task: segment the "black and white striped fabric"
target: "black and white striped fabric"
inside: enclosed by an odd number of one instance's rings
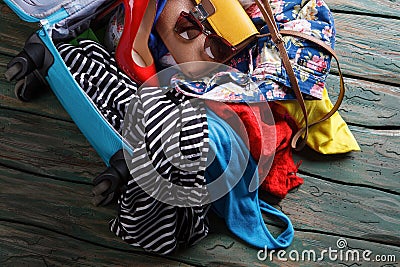
[[[133,154],[127,161],[132,176],[118,201],[118,216],[110,222],[111,231],[131,245],[143,247],[145,250],[163,254],[169,253],[179,246],[189,246],[205,237],[209,230],[206,216],[209,205],[201,205],[207,197],[206,182],[204,177],[208,151],[208,131],[206,113],[204,103],[192,100],[181,94],[166,88],[153,88],[147,87],[137,90],[136,85],[116,67],[115,61],[104,48],[92,41],[82,40],[77,47],[67,44],[57,45],[62,56],[75,79],[96,105],[107,120],[122,134],[132,147]],[[184,189],[174,193],[172,189],[173,185]]]
[[[131,244],[139,245],[148,250],[163,254],[171,252],[176,248],[178,244],[190,245],[206,236],[208,232],[208,226],[206,222],[207,207],[201,205],[202,201],[207,197],[206,184],[204,175],[208,150],[208,130],[204,102],[193,101],[180,94],[160,88],[151,88],[147,87],[139,90],[128,110],[129,115],[125,121],[126,126],[124,135],[133,148],[133,156],[128,163],[133,178],[128,182],[127,189],[120,198],[119,213],[118,217],[111,222],[111,230]],[[182,188],[188,189],[189,194],[175,191],[167,181]],[[193,207],[183,207],[189,204]],[[139,218],[148,218],[143,221]],[[143,192],[144,187],[147,193]]]
[[[118,69],[115,59],[101,46],[97,43],[91,40],[80,40],[78,46],[74,46],[70,44],[63,43],[56,45],[60,54],[75,80],[90,98],[103,116],[118,132],[121,132],[123,125],[123,120],[127,107],[137,90],[137,85],[126,75]]]

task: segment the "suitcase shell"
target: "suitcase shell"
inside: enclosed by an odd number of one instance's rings
[[[92,12],[98,7],[106,2],[113,2],[104,0],[79,0],[75,1],[69,0],[48,1],[40,0],[34,1],[10,0],[3,1],[22,19],[28,22],[39,22],[41,26],[36,33],[53,57],[53,63],[48,69],[45,75],[45,79],[56,96],[69,115],[108,167],[111,156],[124,147],[123,138],[104,118],[98,109],[92,101],[80,87],[73,78],[59,54],[51,37],[51,29],[55,24],[65,20],[76,18]]]

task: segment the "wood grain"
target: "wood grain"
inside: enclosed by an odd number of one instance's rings
[[[307,149],[294,155],[295,161],[303,160],[300,169],[303,173],[319,176],[329,180],[356,185],[362,185],[385,189],[400,193],[400,174],[398,164],[400,157],[400,146],[399,142],[400,130],[387,131],[372,130],[356,127],[350,127],[361,148],[361,152],[354,152],[346,154],[328,155],[322,155],[309,149]]]
[[[327,4],[333,11],[340,12],[345,12],[350,13],[355,12],[360,13],[364,13],[369,15],[378,17],[383,16],[389,16],[395,18],[400,18],[400,2],[397,0],[364,0],[360,1],[356,0],[324,0]]]
[[[346,91],[344,99],[340,107],[339,112],[344,119],[352,124],[369,127],[381,127],[383,126],[389,129],[400,126],[400,87],[391,86],[367,81],[348,78],[345,78],[346,87]],[[337,76],[329,74],[326,85],[333,102],[335,101],[339,91],[339,81]]]
[[[351,75],[354,77],[400,85],[399,75],[400,67],[400,47],[398,44],[400,41],[400,36],[398,32],[398,21],[394,19],[381,18],[377,17],[368,17],[350,14],[337,14],[335,17],[335,23],[337,31],[337,44],[335,49],[340,59],[341,66],[345,75]]]
[[[7,166],[32,172],[74,181],[89,182],[106,168],[97,154],[75,125],[71,122],[67,122],[26,113],[4,109],[0,109],[0,153],[0,163]]]
[[[0,221],[0,265],[5,266],[150,266],[191,266],[178,261],[171,260],[164,258],[141,253],[122,251],[96,244],[85,242],[75,238],[52,231],[33,226],[16,223]]]
[[[32,254],[43,255],[50,248],[54,248],[54,260],[71,255],[85,257],[91,253],[97,253],[104,248],[104,260],[110,260],[116,251],[122,255],[121,260],[129,256],[142,258],[143,251],[129,246],[108,230],[108,221],[116,215],[112,207],[95,207],[90,204],[90,186],[66,181],[58,181],[0,167],[0,240],[10,243],[15,254],[19,251],[23,256],[28,242]],[[280,205],[292,220],[296,230],[296,235],[293,243],[287,251],[294,250],[312,249],[319,251],[335,245],[338,238],[344,236],[352,247],[372,250],[376,253],[399,253],[399,247],[388,245],[399,231],[392,227],[398,220],[399,215],[394,212],[395,206],[393,201],[399,199],[380,193],[372,193],[381,206],[369,206],[372,202],[366,201],[361,207],[360,218],[356,219],[356,214],[349,216],[357,202],[371,197],[361,190],[353,192],[352,187],[340,187],[315,180],[307,181],[298,194],[289,195]],[[257,259],[258,249],[252,248],[230,234],[222,220],[211,217],[211,234],[193,247],[180,250],[168,257],[169,260],[174,260],[193,265],[204,266],[260,266],[264,264]],[[268,227],[275,236],[281,231],[270,223]],[[384,234],[391,231],[390,238],[384,242],[371,242],[385,238]],[[16,232],[4,230],[4,222],[14,223],[5,226],[13,228]],[[70,244],[75,244],[73,248],[61,247],[60,241]],[[17,231],[31,233],[22,235],[23,239],[17,238]],[[350,236],[359,236],[364,240],[356,241]],[[364,227],[367,223],[376,225],[376,229],[372,226]],[[79,253],[79,248],[88,248]],[[315,227],[316,233],[308,228]],[[288,266],[299,266],[293,263]],[[335,204],[339,205],[335,212]],[[336,203],[341,198],[342,203]],[[325,262],[329,265],[334,263]]]

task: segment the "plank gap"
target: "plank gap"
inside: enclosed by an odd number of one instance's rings
[[[311,173],[307,171],[301,170],[299,169],[297,173],[304,175],[306,175],[316,179],[332,183],[337,184],[355,187],[365,188],[375,190],[386,193],[391,194],[396,196],[400,196],[400,192],[399,192],[389,189],[382,188],[371,185],[363,184],[359,184],[348,182],[343,181],[341,180],[337,180],[325,177],[317,174]]]
[[[48,175],[31,171],[24,169],[12,166],[2,163],[0,163],[0,167],[3,167],[11,170],[16,171],[27,174],[37,176],[41,178],[59,181],[77,184],[88,185],[93,185],[92,183],[81,180],[82,181],[76,180],[68,179],[55,176]]]
[[[364,125],[356,123],[350,122],[346,122],[347,124],[351,126],[362,127],[367,129],[376,130],[400,130],[400,126],[396,125]]]
[[[383,245],[386,245],[400,247],[400,239],[393,239],[386,242],[378,240],[371,239],[360,237],[354,235],[338,234],[340,233],[331,232],[327,232],[314,229],[305,229],[294,227],[295,231],[300,232],[307,233],[311,233],[318,234],[326,236],[344,238],[348,239],[352,239],[360,241],[365,241]],[[267,222],[270,224],[272,223]]]
[[[371,13],[360,11],[355,11],[353,10],[349,11],[341,9],[331,8],[330,9],[332,13],[342,14],[345,14],[361,16],[365,17],[382,18],[389,19],[400,20],[400,17],[398,16],[386,14],[381,14]],[[334,16],[335,18],[335,15]]]
[[[153,253],[147,252],[144,250],[130,246],[131,249],[127,249],[117,248],[112,246],[108,246],[105,244],[98,243],[78,237],[52,229],[43,226],[30,223],[23,221],[19,221],[17,220],[0,218],[0,222],[3,222],[25,226],[37,228],[64,236],[82,242],[90,244],[96,246],[120,252],[134,254],[132,255],[147,256],[154,257],[162,259],[169,259],[174,261],[192,266],[203,266],[182,259],[170,256],[160,255]]]
[[[8,107],[0,106],[0,111],[1,109],[5,110],[17,112],[23,113],[31,115],[38,116],[45,118],[52,119],[68,123],[75,123],[71,120],[63,119],[63,118],[55,116],[53,116],[41,113],[36,112],[32,112],[28,110],[21,109]],[[58,102],[58,99],[57,100]]]

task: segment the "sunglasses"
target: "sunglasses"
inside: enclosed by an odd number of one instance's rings
[[[214,61],[219,62],[223,62],[227,59],[234,55],[236,48],[232,46],[229,42],[220,36],[216,34],[212,33],[203,26],[202,23],[191,14],[184,11],[182,11],[175,25],[174,31],[181,37],[186,40],[192,40],[198,37],[202,33],[206,35],[204,46],[204,52]]]

